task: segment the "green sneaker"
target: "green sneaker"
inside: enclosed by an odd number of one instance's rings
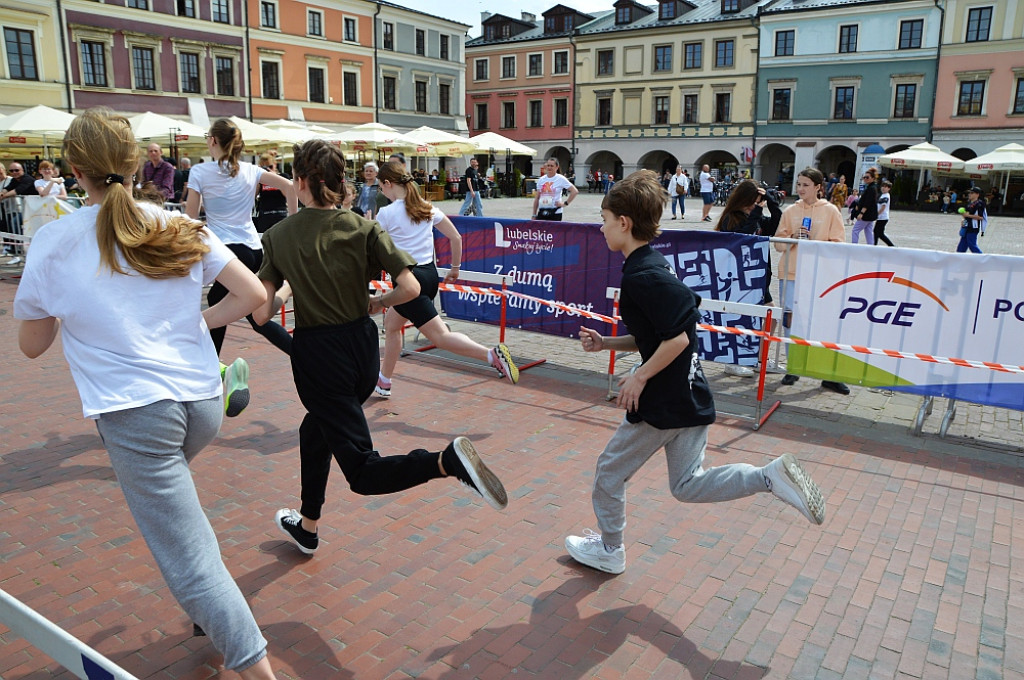
[[[250,397],[248,386],[248,382],[250,370],[246,361],[238,357],[231,365],[225,367],[222,363],[222,378],[224,389],[224,397],[225,413],[227,417],[235,417],[242,413],[249,403]]]

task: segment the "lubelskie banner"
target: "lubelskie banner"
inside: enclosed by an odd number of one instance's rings
[[[576,308],[612,316],[614,303],[610,295],[620,283],[623,255],[609,251],[597,224],[451,216],[463,239],[462,270],[507,276],[513,291]],[[767,238],[712,232],[669,231],[662,234],[651,244],[671,263],[678,277],[703,298],[755,303],[761,302],[768,268],[768,242]],[[566,337],[577,337],[581,324],[610,335],[610,326],[542,303],[513,296],[508,296],[507,326]],[[751,365],[756,363],[759,341],[754,337],[700,332],[701,359]],[[500,297],[475,293],[442,293],[442,306],[452,318],[497,324],[500,320]],[[761,327],[759,318],[704,312],[704,322],[752,329]],[[438,264],[443,267],[451,261],[449,241],[438,234],[435,243]],[[619,335],[628,332],[620,326]]]
[[[794,337],[934,356],[1024,366],[1024,261],[1021,257],[868,247],[806,240],[799,245],[792,331]],[[790,345],[787,371],[795,374],[889,388],[903,392],[951,398],[1024,411],[1024,375],[910,359],[852,353]]]

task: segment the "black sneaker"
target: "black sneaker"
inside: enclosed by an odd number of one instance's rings
[[[795,384],[799,378],[799,377],[793,374],[786,374],[781,380],[781,384],[789,386]]]
[[[465,437],[457,437],[441,454],[441,463],[447,475],[452,476],[484,498],[487,503],[496,509],[504,509],[508,503],[507,494],[501,482],[493,472],[483,463],[470,440]]]
[[[842,395],[850,395],[850,388],[844,383],[833,381],[822,381],[821,384],[822,388],[830,390]]]
[[[308,555],[312,555],[318,547],[319,541],[317,533],[307,531],[301,527],[301,516],[299,512],[293,509],[284,508],[275,513],[275,522],[278,527],[293,540],[300,551]]]

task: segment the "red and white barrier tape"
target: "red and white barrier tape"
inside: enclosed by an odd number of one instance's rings
[[[808,340],[797,338],[774,336],[767,332],[706,324],[697,324],[699,329],[715,332],[760,337],[771,342],[775,342],[864,354],[919,360],[924,362],[993,370],[1007,373],[1024,374],[1024,366],[1019,366],[990,362],[935,356],[928,354],[906,352],[830,342]],[[611,324],[616,323],[621,319],[577,308],[514,291],[505,291],[505,295],[515,296],[540,303],[549,307],[562,310],[570,314]],[[502,292],[497,290],[450,284],[441,284],[439,288],[446,291],[473,292],[502,296]],[[390,289],[391,284],[387,282],[374,281],[370,284],[380,290]]]

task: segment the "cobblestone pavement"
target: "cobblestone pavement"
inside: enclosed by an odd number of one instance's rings
[[[820,529],[768,494],[723,504],[680,505],[667,492],[663,465],[654,460],[629,483],[626,572],[614,578],[577,565],[564,554],[564,535],[595,527],[589,496],[596,456],[622,416],[607,400],[607,357],[581,353],[575,341],[510,330],[507,340],[519,360],[547,358],[512,387],[495,379],[492,370],[412,356],[399,362],[393,399],[368,401],[365,411],[382,454],[443,447],[453,435],[470,435],[510,492],[509,510],[497,513],[453,483],[436,481],[402,494],[366,498],[350,493],[337,469],[330,485],[319,552],[307,559],[283,540],[271,521],[276,508],[298,504],[297,427],[302,415],[286,359],[243,324],[229,328],[224,356],[245,355],[252,367],[253,403],[241,417],[225,421],[221,435],[194,464],[197,487],[231,569],[263,629],[281,679],[474,678],[763,678],[1024,679],[1024,637],[1018,624],[1024,614],[1024,467],[1020,413],[962,405],[945,440],[937,436],[939,409],[928,419],[923,437],[907,432],[918,400],[856,387],[848,398],[821,391],[813,380],[782,388],[771,375],[767,395],[783,404],[759,432],[748,421],[723,414],[709,432],[708,465],[742,461],[759,465],[786,451],[798,455],[828,497],[828,519]],[[19,356],[12,310],[17,268],[0,268],[0,342],[10,350],[0,368],[0,586],[141,678],[198,680],[227,674],[206,638],[191,638],[191,625],[170,596],[128,513],[94,426],[85,420],[59,345],[34,362]],[[0,678],[35,680],[72,677],[0,625]],[[714,365],[707,367],[721,412],[752,413],[754,380],[727,375]],[[496,328],[451,322],[483,342],[496,342]],[[597,196],[585,196],[569,210],[596,215]],[[529,212],[528,202],[490,200],[484,210],[507,205]],[[914,215],[896,213],[909,241]]]

